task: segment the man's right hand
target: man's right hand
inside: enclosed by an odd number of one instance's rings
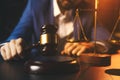
[[[21,53],[22,55],[23,49],[23,39],[21,38],[17,38],[19,39],[12,40],[9,42],[5,43],[5,45],[4,45],[0,48],[1,54],[4,60],[9,60],[17,58],[15,59],[19,58],[22,58]]]

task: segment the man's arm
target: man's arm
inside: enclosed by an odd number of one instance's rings
[[[20,37],[24,39],[25,40],[30,40],[32,34],[33,28],[32,14],[31,8],[32,10],[31,5],[31,0],[28,0],[28,2],[24,11],[20,19],[20,20],[11,34],[6,41],[10,41],[12,39],[16,39]]]
[[[2,56],[4,60],[9,60],[17,57],[21,57],[21,56],[23,49],[24,45],[23,47],[23,39],[25,42],[29,42],[31,41],[31,37],[33,32],[32,33],[33,29],[33,24],[32,17],[32,13],[31,8],[32,10],[31,5],[31,0],[28,0],[27,6],[26,7],[20,20],[15,28],[11,34],[6,41],[6,42],[1,44],[0,47],[1,45],[0,51]]]

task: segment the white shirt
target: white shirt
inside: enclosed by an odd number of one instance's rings
[[[64,20],[66,17],[66,15],[63,15],[61,12],[57,3],[57,0],[53,0],[54,16],[55,17],[59,15],[58,22],[58,29],[57,33],[61,39],[62,38],[63,38],[67,36],[72,32],[73,32],[73,23],[71,19],[69,22],[65,22],[65,20]],[[69,17],[71,17],[71,11],[68,11]],[[67,15],[67,17],[68,17],[68,16]]]
[[[58,29],[57,33],[59,37],[59,40],[57,48],[58,46],[57,50],[58,48],[58,53],[62,52],[60,51],[63,50],[64,46],[66,42],[66,40],[69,34],[73,32],[73,20],[72,19],[68,19],[69,18],[73,17],[72,16],[71,13],[72,15],[72,11],[71,10],[64,13],[69,13],[67,15],[67,19],[69,20],[69,21],[64,20],[66,19],[66,15],[64,14],[64,16],[61,12],[59,7],[57,3],[57,0],[53,0],[54,16],[57,20]],[[60,17],[57,17],[58,16]]]

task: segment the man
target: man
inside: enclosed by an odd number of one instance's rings
[[[84,0],[28,0],[28,3],[22,17],[21,17],[20,21],[16,27],[13,32],[7,40],[9,42],[6,42],[4,46],[1,47],[1,54],[4,60],[8,60],[13,59],[17,56],[21,57],[23,50],[25,49],[24,42],[28,45],[31,44],[31,39],[32,41],[32,43],[36,43],[40,40],[39,39],[41,32],[41,27],[46,24],[56,24],[58,25],[58,29],[57,33],[60,39],[60,41],[58,47],[58,51],[62,53],[63,54],[73,55],[77,55],[79,56],[82,52],[91,47],[93,47],[93,45],[92,43],[84,42],[85,43],[80,42],[70,43],[66,43],[66,39],[69,34],[73,31],[73,25],[74,13],[72,12],[75,12],[76,8],[84,8],[82,7],[86,4],[85,3]],[[89,40],[92,41],[94,40],[94,33],[93,26],[94,28],[93,19],[93,14],[89,12],[83,12],[86,14],[81,13],[80,18],[81,16],[81,19],[84,29],[86,29],[86,35]],[[96,39],[99,40],[107,40],[109,36],[109,34],[104,28],[99,26],[102,26],[97,24],[97,35]],[[105,44],[101,44],[104,46],[105,46]],[[64,20],[61,19],[64,18]],[[83,2],[84,4],[82,4]],[[86,6],[88,6],[87,4]],[[65,44],[65,48],[64,46]]]

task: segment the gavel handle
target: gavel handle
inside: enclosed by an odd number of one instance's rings
[[[33,44],[30,46],[25,48],[24,50],[27,51],[32,50],[30,49],[35,48],[41,45],[40,44],[39,42],[35,44]]]

